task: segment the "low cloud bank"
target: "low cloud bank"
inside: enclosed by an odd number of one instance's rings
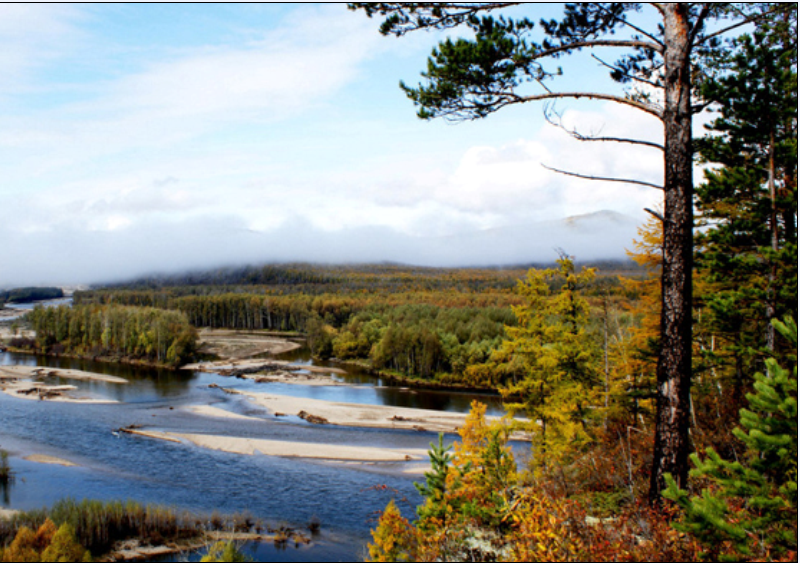
[[[247,229],[238,218],[193,219],[177,223],[158,222],[110,231],[88,231],[62,226],[56,229],[30,233],[15,232],[0,226],[0,235],[5,242],[0,273],[0,287],[32,285],[95,283],[119,281],[143,275],[177,273],[185,270],[272,262],[373,263],[388,261],[423,266],[494,266],[554,261],[558,247],[580,260],[625,259],[625,248],[631,248],[639,220],[613,212],[605,211],[571,218],[435,238],[412,237],[386,227],[363,227],[330,232],[320,230],[303,221],[290,222],[273,231],[259,232]]]

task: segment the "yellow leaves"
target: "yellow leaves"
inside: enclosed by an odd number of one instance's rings
[[[415,531],[407,520],[400,513],[393,500],[391,500],[381,516],[377,528],[371,531],[374,543],[368,545],[369,561],[382,562],[409,561],[414,559],[416,550]]]
[[[75,537],[73,530],[67,523],[58,528],[48,517],[35,533],[27,527],[20,528],[11,544],[2,553],[2,562],[19,562],[23,563],[44,561],[65,562],[72,562],[91,561],[89,552],[79,545]]]

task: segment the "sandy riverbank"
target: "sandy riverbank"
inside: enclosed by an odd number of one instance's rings
[[[71,385],[47,385],[43,380],[54,377],[70,380],[93,381],[122,385],[129,383],[126,379],[114,376],[70,369],[61,369],[31,366],[0,366],[0,390],[10,396],[23,399],[78,403],[113,403],[118,401],[75,396],[76,387]]]
[[[323,419],[329,424],[353,427],[392,429],[406,429],[436,432],[454,433],[465,423],[466,414],[441,411],[399,407],[343,403],[254,392],[237,391],[237,393],[246,396],[260,406],[264,407],[273,414],[290,414],[297,415],[301,412]]]

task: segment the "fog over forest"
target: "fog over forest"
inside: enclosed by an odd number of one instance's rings
[[[179,272],[185,270],[270,262],[373,263],[388,261],[420,266],[500,266],[554,261],[559,247],[579,260],[624,259],[636,233],[638,220],[615,212],[605,211],[571,218],[435,237],[413,237],[386,227],[364,227],[325,232],[301,220],[288,223],[275,231],[259,232],[249,229],[234,218],[226,217],[187,220],[181,223],[153,222],[143,228],[96,232],[62,227],[55,237],[52,232],[19,234],[0,227],[0,236],[5,242],[5,267],[0,274],[0,287],[108,282],[124,280],[140,275]],[[25,245],[14,243],[23,236]]]

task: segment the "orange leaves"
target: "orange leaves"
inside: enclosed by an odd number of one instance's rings
[[[27,527],[20,528],[15,537],[7,549],[0,551],[0,562],[18,562],[23,563],[45,561],[90,561],[89,552],[79,545],[75,539],[74,532],[67,523],[58,528],[48,517],[35,533]]]

